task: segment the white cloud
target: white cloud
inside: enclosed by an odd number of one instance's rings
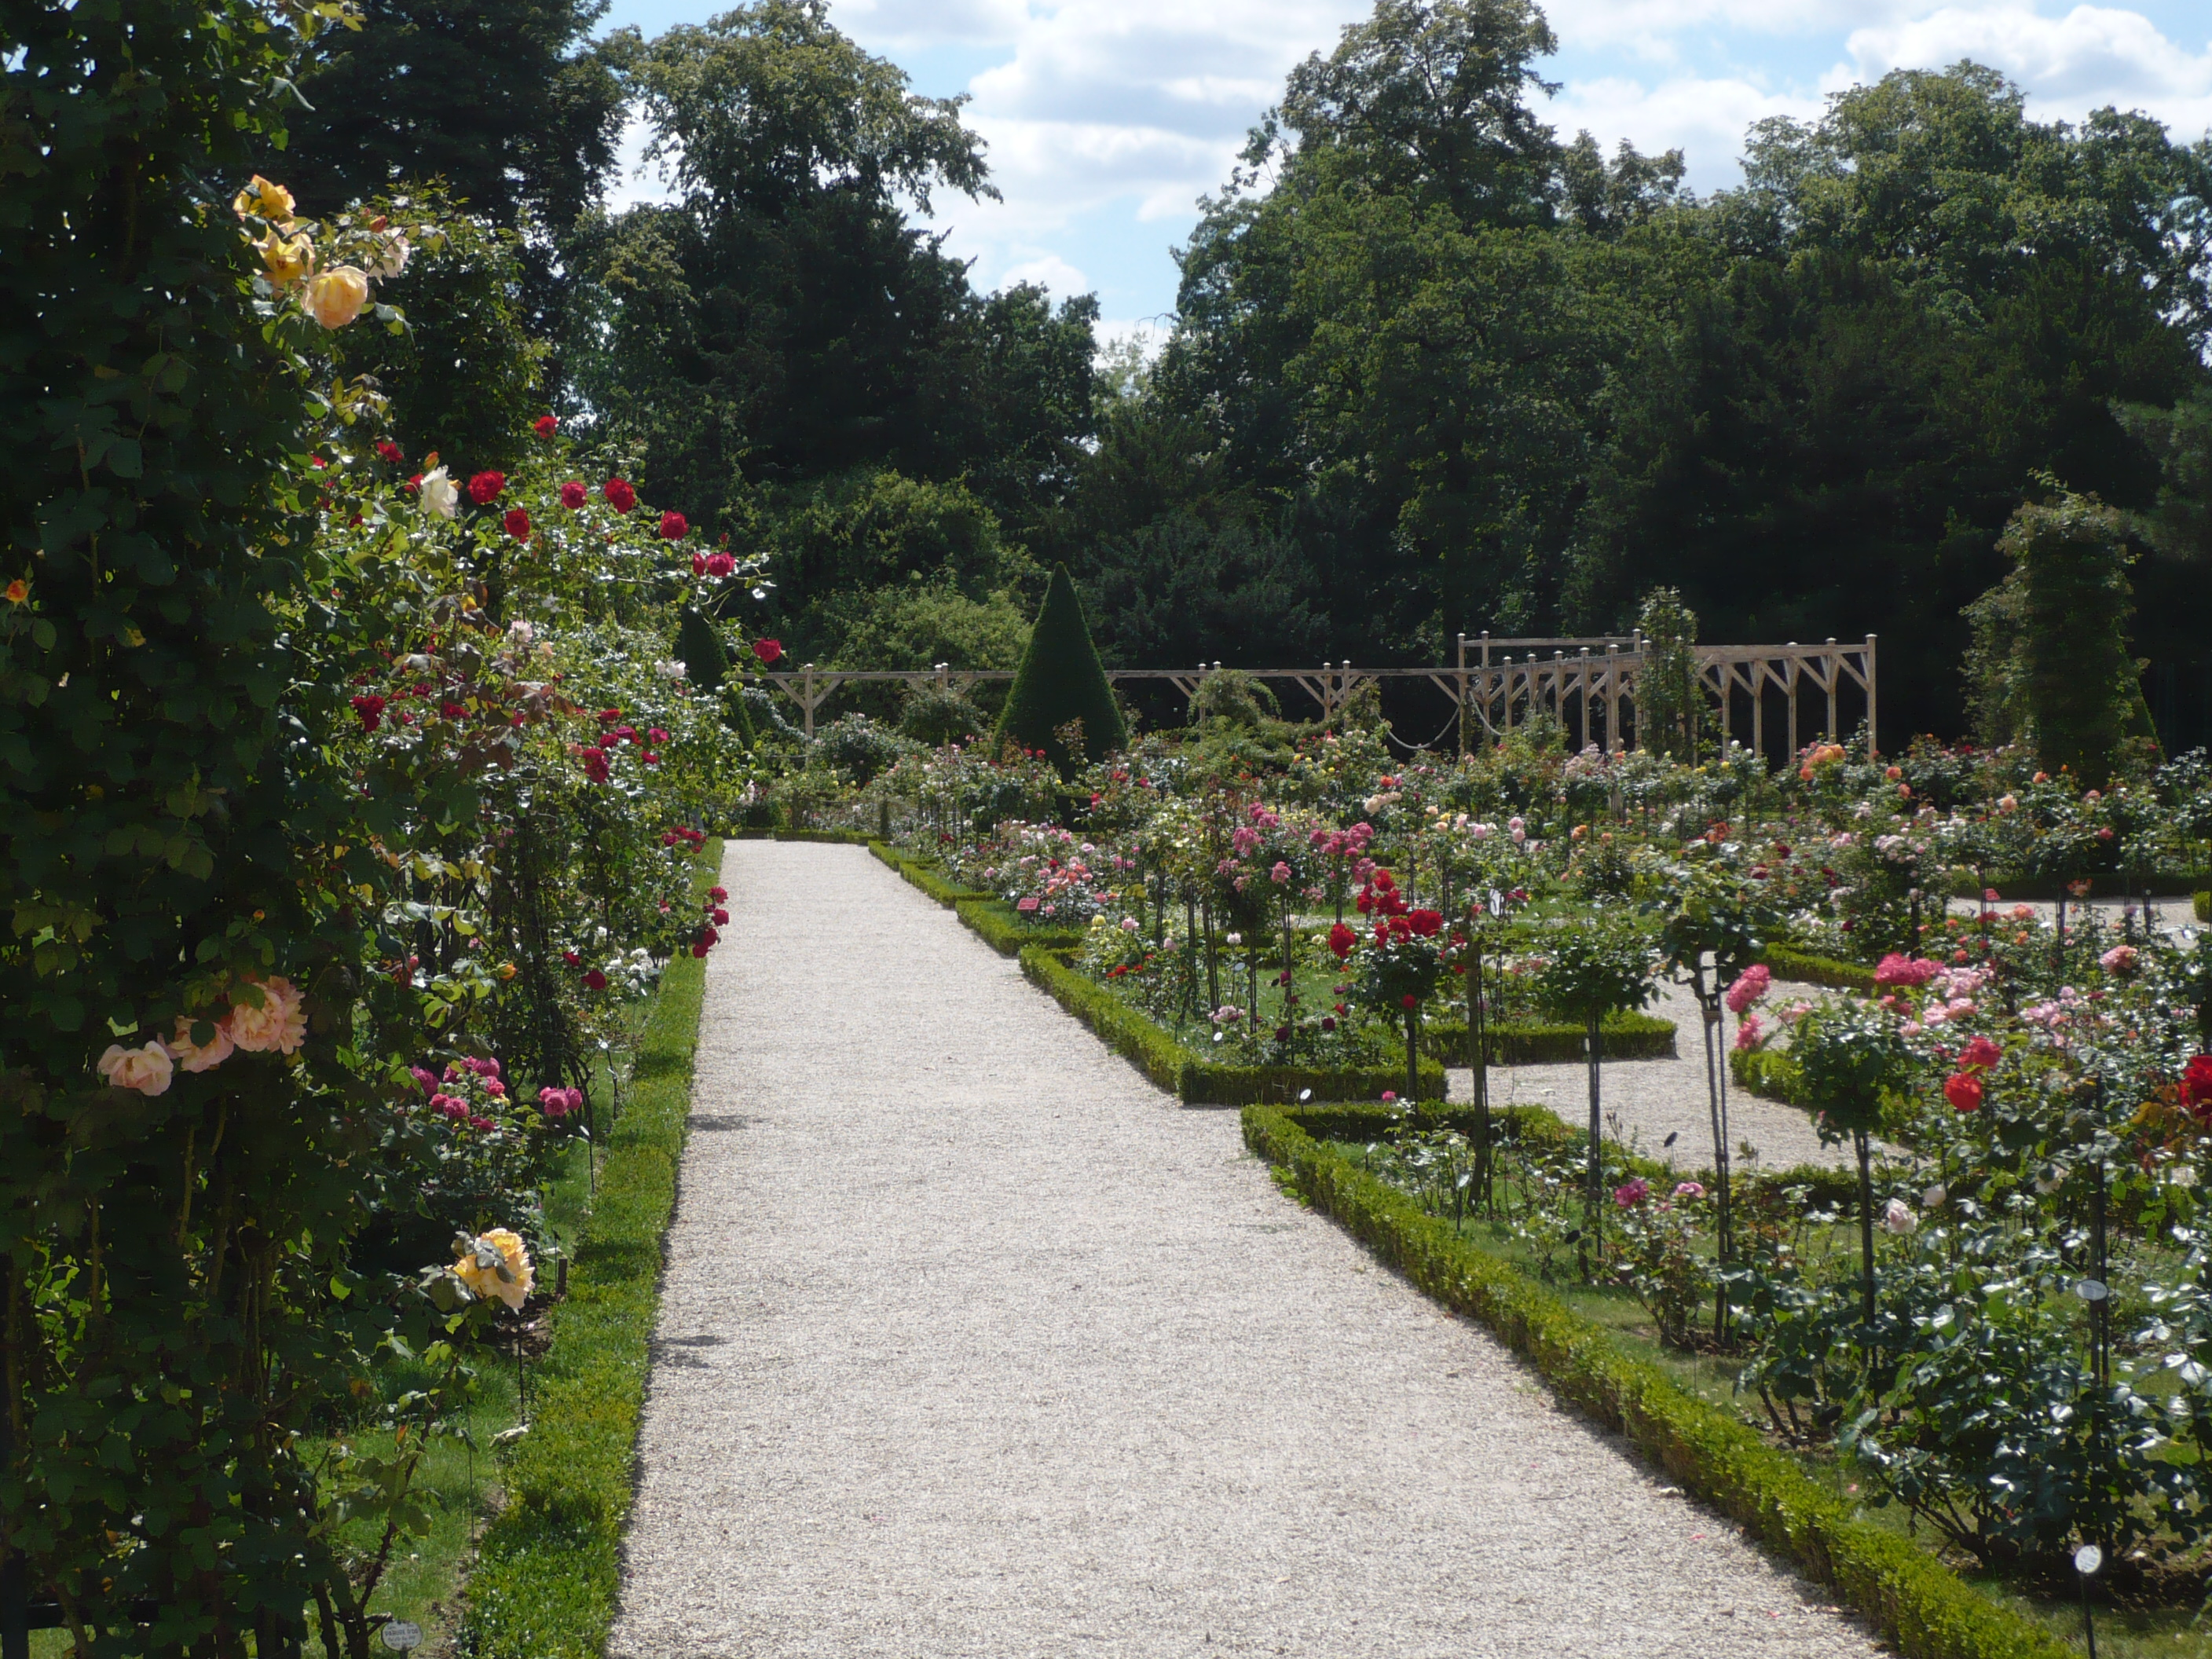
[[[1057,295],[1064,295],[1084,293],[1091,285],[1082,271],[1052,252],[1038,250],[1000,271],[997,286],[1006,286],[1025,283],[1043,286]]]
[[[2081,5],[2058,17],[2046,17],[2021,4],[1981,7],[1947,6],[1909,21],[1855,30],[1847,40],[1850,79],[1871,80],[1893,68],[1941,68],[1969,58],[2002,70],[2024,88],[2034,114],[2076,119],[2090,110],[2111,105],[2124,110],[2140,107],[2168,124],[2179,139],[2193,139],[2212,125],[2212,49],[2194,53],[2168,38],[2140,12]]]
[[[1824,105],[1815,92],[1771,93],[1741,79],[1682,76],[1648,87],[1633,79],[1610,77],[1568,83],[1545,111],[1564,140],[1588,129],[1609,155],[1619,139],[1626,138],[1647,155],[1680,147],[1686,156],[1690,187],[1706,191],[1740,181],[1737,161],[1746,132],[1757,121],[1778,115],[1808,118],[1818,117]]]

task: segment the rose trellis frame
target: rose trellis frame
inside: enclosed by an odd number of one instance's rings
[[[1533,718],[1555,719],[1574,745],[1620,752],[1638,746],[1636,685],[1646,659],[1640,636],[1504,637],[1460,634],[1453,664],[1437,666],[1357,667],[1348,660],[1311,667],[1246,670],[1250,678],[1294,688],[1313,702],[1326,721],[1368,682],[1409,680],[1428,683],[1455,709],[1458,752],[1502,740]],[[1869,759],[1874,758],[1877,708],[1876,635],[1858,641],[1694,647],[1699,681],[1709,699],[1705,727],[1719,754],[1734,738],[1765,754],[1770,713],[1780,721],[1783,751],[1791,753],[1816,737],[1838,742],[1850,714],[1864,720]],[[926,672],[823,668],[811,664],[745,675],[746,683],[772,689],[799,706],[805,735],[812,738],[817,712],[839,687],[864,683],[933,684],[948,690],[1013,678],[1011,671],[958,670],[943,663]],[[1188,698],[1222,664],[1217,661],[1188,669],[1108,669],[1108,678],[1117,684],[1165,680]]]

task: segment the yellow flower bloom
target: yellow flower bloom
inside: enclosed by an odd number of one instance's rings
[[[4,591],[5,599],[12,605],[20,605],[27,601],[30,591],[29,584],[25,580],[19,578],[10,581]]]
[[[234,201],[234,211],[242,219],[252,216],[289,226],[295,215],[295,199],[288,189],[255,173],[246,188],[239,192]]]
[[[289,287],[304,279],[313,269],[313,250],[312,241],[307,236],[286,237],[273,229],[254,244],[273,283],[281,287]]]
[[[498,1299],[511,1310],[520,1310],[533,1284],[534,1272],[524,1242],[512,1231],[500,1227],[471,1240],[461,1237],[454,1242],[463,1251],[453,1271],[474,1296],[485,1300]]]
[[[365,273],[352,266],[339,266],[318,275],[309,280],[304,301],[305,310],[326,329],[337,329],[355,320],[368,302],[370,287]]]

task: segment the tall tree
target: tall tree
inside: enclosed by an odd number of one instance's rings
[[[959,121],[961,100],[921,98],[896,65],[866,53],[830,24],[820,0],[762,0],[697,27],[678,27],[635,53],[629,70],[653,135],[647,155],[665,167],[679,200],[596,222],[576,252],[591,284],[574,357],[582,410],[644,447],[646,471],[659,491],[699,504],[710,523],[737,528],[755,491],[805,489],[817,479],[885,466],[926,481],[969,475],[994,509],[1018,518],[1064,469],[1068,447],[1088,430],[1095,302],[1086,296],[1054,307],[1034,288],[979,297],[939,240],[908,225],[904,203],[926,214],[939,191],[992,198],[980,140]]]

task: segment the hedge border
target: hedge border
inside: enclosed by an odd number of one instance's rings
[[[533,1372],[530,1430],[504,1455],[505,1506],[483,1535],[465,1587],[466,1603],[455,1650],[473,1659],[599,1659],[618,1605],[623,1538],[634,1498],[636,1439],[650,1368],[649,1344],[658,1315],[665,1235],[672,1216],[690,1107],[693,1065],[705,993],[705,961],[684,953],[671,960],[647,1021],[624,1110],[606,1133],[596,1200],[573,1259],[567,1297],[550,1313],[551,1344]],[[714,841],[702,848],[693,889],[701,897],[716,878],[723,847]]]
[[[1990,1601],[1910,1540],[1859,1520],[1792,1462],[1725,1412],[1684,1391],[1655,1365],[1621,1352],[1599,1328],[1573,1313],[1536,1281],[1468,1242],[1453,1228],[1307,1133],[1296,1112],[1255,1104],[1243,1113],[1243,1137],[1254,1153],[1289,1171],[1307,1199],[1437,1303],[1480,1321],[1531,1363],[1565,1400],[1601,1426],[1620,1433],[1687,1492],[1743,1526],[1751,1536],[1850,1602],[1909,1659],[2066,1659],[2076,1651],[2024,1617]]]
[[[1032,945],[1019,954],[1023,973],[1155,1082],[1188,1105],[1238,1106],[1266,1102],[1289,1103],[1308,1091],[1318,1100],[1371,1100],[1403,1085],[1402,1067],[1334,1069],[1224,1065],[1193,1050],[1127,1002],[1061,960],[1059,954]],[[1431,1060],[1422,1060],[1419,1072],[1423,1097],[1441,1100],[1445,1093],[1445,1069]]]
[[[1516,1021],[1493,1024],[1486,1030],[1486,1056],[1489,1064],[1508,1066],[1578,1063],[1585,1058],[1585,1029],[1580,1024]],[[1677,1058],[1677,1027],[1674,1022],[1632,1012],[1608,1017],[1603,1023],[1603,1057],[1607,1061]],[[1424,1026],[1424,1045],[1428,1053],[1451,1066],[1464,1064],[1468,1048],[1468,1029],[1464,1022],[1437,1022]]]
[[[1766,964],[1776,979],[1871,994],[1876,989],[1873,968],[1808,953],[1782,945],[1769,945],[1760,959]]]
[[[2191,896],[2193,915],[2197,922],[2212,924],[2212,890],[2197,890]]]

